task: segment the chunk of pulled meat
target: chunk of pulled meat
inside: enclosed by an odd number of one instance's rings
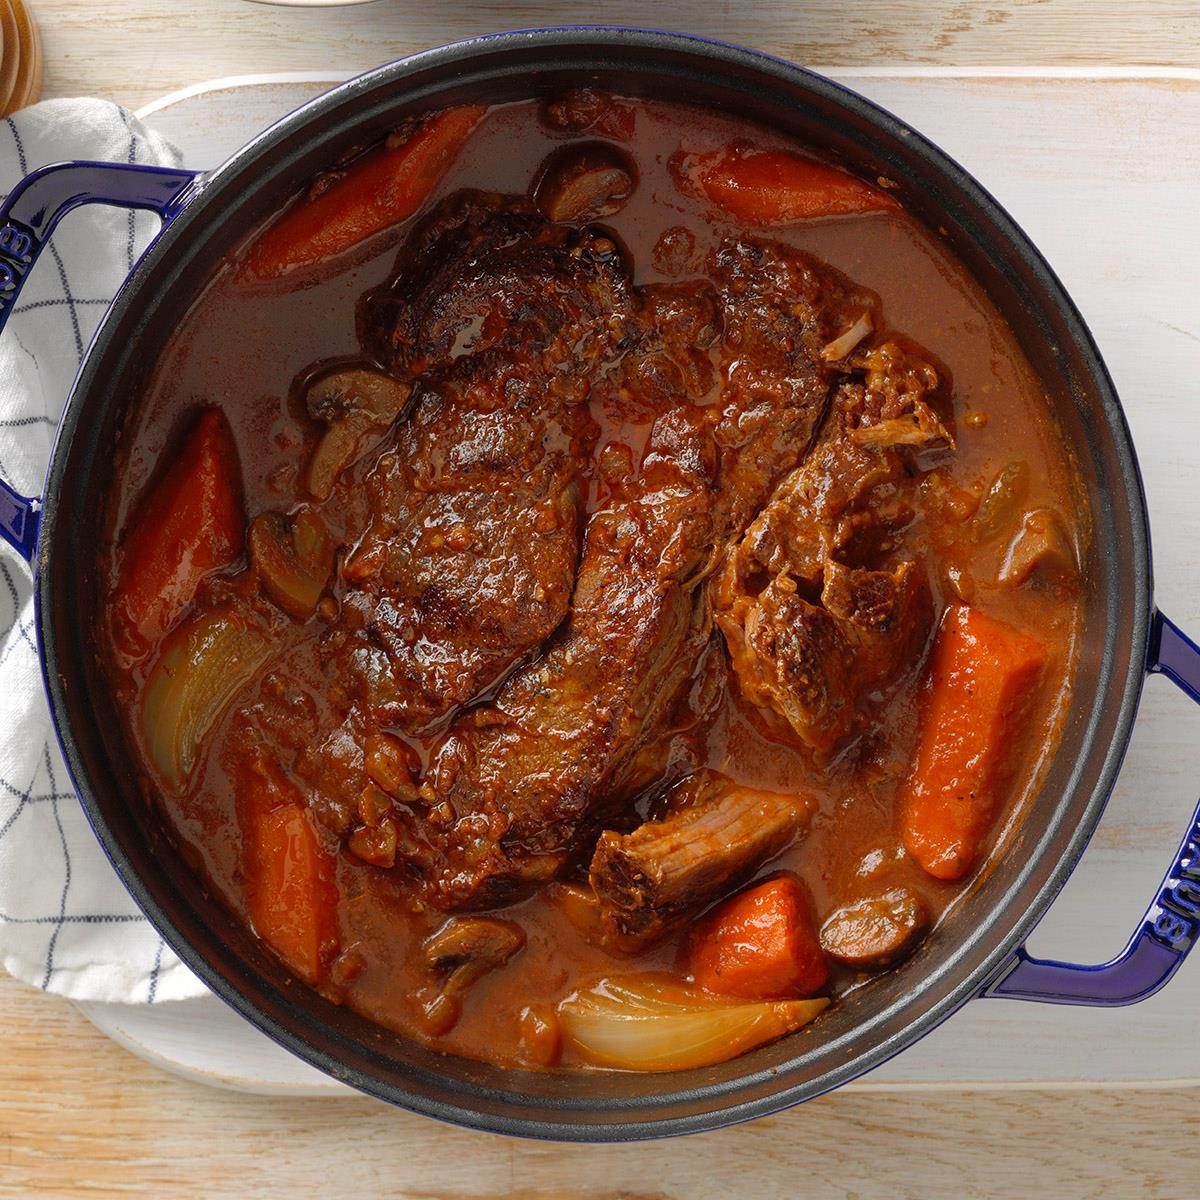
[[[997,582],[1005,586],[1019,587],[1032,583],[1038,586],[1070,588],[1078,584],[1079,572],[1077,557],[1065,522],[1053,509],[1039,508],[1026,513],[1019,530],[1008,547],[997,575]]]
[[[833,753],[861,724],[864,698],[906,676],[918,664],[931,635],[935,615],[928,581],[920,565],[897,556],[900,535],[914,514],[903,496],[916,469],[913,447],[932,450],[953,444],[931,401],[939,383],[935,369],[891,341],[880,348],[866,347],[847,361],[859,375],[839,388],[817,445],[805,463],[784,480],[728,558],[714,589],[715,619],[728,644],[733,670],[744,697],[821,757]]]
[[[710,255],[705,280],[632,288],[617,248],[596,231],[551,225],[522,201],[465,193],[442,204],[400,252],[397,279],[369,299],[361,316],[367,347],[398,378],[414,381],[410,412],[366,479],[372,519],[341,567],[345,598],[321,649],[326,662],[341,672],[352,707],[339,736],[358,746],[379,728],[419,729],[464,704],[429,757],[415,809],[405,797],[386,826],[355,825],[355,805],[366,782],[363,753],[330,775],[303,761],[296,772],[339,801],[315,806],[373,862],[393,861],[420,882],[428,903],[447,910],[483,908],[515,900],[589,852],[601,829],[628,824],[634,799],[650,784],[664,786],[697,765],[680,746],[715,709],[701,664],[713,662],[713,575],[728,556],[761,575],[752,546],[785,539],[783,503],[755,539],[742,537],[784,479],[806,459],[835,393],[840,400],[842,440],[865,462],[892,471],[891,452],[849,436],[891,412],[910,384],[875,367],[869,342],[834,362],[825,350],[878,302],[834,271],[789,247],[757,239],[729,238]],[[913,589],[906,569],[851,561],[848,550],[817,619],[830,624],[846,659],[878,639],[887,648]],[[582,530],[576,479],[591,451],[595,406],[632,405],[651,425],[645,451],[604,472],[605,498]],[[833,528],[846,513],[818,510],[800,523],[818,539],[817,568],[824,575],[821,537],[860,548],[879,538],[872,530]],[[787,547],[788,561],[809,544]]]
[[[877,308],[877,298],[853,285],[832,268],[789,247],[756,239],[729,239],[710,257],[709,272],[717,283],[724,317],[722,415],[715,434],[722,453],[722,489],[729,511],[725,524],[728,535],[736,538],[768,498],[777,482],[806,456],[829,403],[831,386],[840,381],[845,364],[827,362],[823,350],[858,314]]]
[[[661,819],[645,823],[630,833],[607,831],[601,835],[591,861],[589,879],[599,902],[600,918],[607,940],[623,950],[636,950],[668,931],[680,920],[749,879],[760,867],[788,846],[808,820],[814,803],[808,798],[744,787],[712,771],[700,771],[684,780],[672,793],[669,812]]]
[[[756,595],[738,598],[729,609],[718,613],[718,621],[729,647],[732,666],[743,696],[752,704],[783,719],[800,740],[817,752],[828,753],[845,738],[854,724],[856,697],[852,655],[835,619],[823,607],[801,598],[791,577],[781,573]]]

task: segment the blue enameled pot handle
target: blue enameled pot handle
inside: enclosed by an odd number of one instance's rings
[[[5,326],[28,274],[61,218],[83,204],[102,203],[155,211],[165,224],[177,215],[194,191],[197,172],[140,165],[91,162],[71,162],[47,166],[20,180],[0,206],[0,333]],[[0,535],[28,560],[32,560],[36,546],[40,509],[40,499],[22,496],[0,479]]]
[[[1021,947],[999,976],[982,991],[983,996],[1066,1004],[1110,1007],[1136,1003],[1161,990],[1182,963],[1200,933],[1200,805],[1156,896],[1124,950],[1109,962],[1097,965],[1078,965],[1035,959]],[[1200,648],[1163,614],[1155,611],[1148,653],[1147,670],[1165,675],[1193,699],[1200,702]]]

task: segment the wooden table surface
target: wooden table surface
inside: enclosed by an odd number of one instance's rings
[[[158,1197],[389,1196],[420,1200],[501,1197],[547,1200],[709,1200],[817,1196],[963,1198],[998,1196],[1174,1198],[1192,1194],[1200,1157],[1196,1092],[1163,1089],[998,1090],[835,1094],[775,1119],[696,1138],[624,1147],[568,1147],[527,1143],[461,1131],[392,1110],[369,1100],[279,1100],[216,1091],[170,1078],[105,1040],[67,1003],[0,977],[0,1197],[154,1196]],[[647,23],[735,40],[816,66],[941,65],[1200,66],[1200,5],[1194,0],[995,0],[675,0],[572,3],[549,0],[383,0],[357,9],[289,10],[235,0],[30,0],[45,41],[45,95],[98,94],[135,106],[202,79],[264,71],[361,69],[417,48],[495,29],[590,21]]]

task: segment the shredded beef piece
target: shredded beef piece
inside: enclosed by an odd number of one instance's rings
[[[847,363],[860,377],[841,385],[814,451],[779,487],[728,559],[714,591],[717,624],[726,639],[734,671],[745,699],[771,715],[820,756],[832,753],[860,726],[863,697],[905,676],[918,663],[932,631],[934,616],[930,588],[922,568],[893,554],[899,532],[913,517],[902,495],[914,470],[913,448],[933,449],[953,445],[931,402],[940,381],[935,370],[922,359],[890,342],[858,352]]]
[[[601,835],[591,861],[590,882],[598,898],[601,923],[607,937],[620,948],[633,951],[662,935],[680,920],[748,879],[760,866],[783,850],[809,818],[813,802],[805,798],[744,787],[712,771],[700,771],[684,780],[671,796],[671,811],[660,820],[650,821],[628,834],[608,831]]]
[[[724,317],[722,418],[716,432],[722,452],[722,488],[728,513],[724,532],[735,539],[764,503],[781,477],[805,458],[828,405],[831,384],[840,379],[841,364],[829,365],[821,352],[833,336],[852,319],[851,315],[878,307],[873,295],[858,289],[832,268],[782,244],[737,238],[722,244],[710,258],[709,273],[717,281]]]

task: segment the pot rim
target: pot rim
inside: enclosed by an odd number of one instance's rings
[[[464,1126],[530,1137],[588,1141],[632,1140],[710,1130],[776,1112],[836,1088],[873,1069],[923,1036],[974,996],[1004,967],[1065,883],[1100,818],[1124,756],[1142,690],[1152,611],[1150,541],[1145,499],[1130,433],[1109,374],[1083,318],[1049,265],[1002,206],[952,158],[904,122],[840,84],[777,57],[709,38],[621,26],[577,25],[490,34],[455,42],[396,60],[339,84],[263,131],[206,176],[196,196],[151,245],[107,311],[84,358],[57,433],[47,477],[36,566],[36,620],[45,681],[56,731],[88,820],[127,890],[174,951],[213,991],[277,1043],[324,1072],[378,1098]],[[999,240],[1023,262],[1049,306],[1062,318],[1086,367],[1091,389],[1107,420],[1125,493],[1113,501],[1126,507],[1132,533],[1130,591],[1125,601],[1132,615],[1127,668],[1114,661],[1116,631],[1108,629],[1100,674],[1121,691],[1112,738],[1104,748],[1095,783],[1065,848],[1020,912],[998,933],[975,966],[959,962],[981,939],[969,939],[937,974],[962,976],[934,1004],[905,1023],[901,1032],[830,1068],[814,1085],[801,1083],[727,1105],[718,1096],[776,1073],[761,1072],[716,1086],[715,1105],[682,1117],[620,1119],[629,1104],[597,1101],[579,1106],[608,1111],[613,1120],[560,1120],[556,1112],[576,1106],[546,1103],[541,1118],[503,1115],[469,1103],[441,1103],[392,1085],[324,1053],[292,1027],[270,1016],[226,978],[181,934],[134,867],[88,786],[88,775],[67,718],[67,685],[53,623],[50,563],[60,497],[71,486],[66,469],[68,451],[96,382],[97,351],[137,308],[140,283],[203,223],[211,219],[225,185],[280,142],[331,111],[391,84],[400,98],[407,77],[521,49],[612,52],[624,46],[684,52],[718,68],[739,67],[764,83],[795,84],[915,149],[926,166],[951,184],[981,210]],[[1006,915],[1045,867],[1051,830],[1043,830],[996,909]],[[1097,754],[1094,707],[1083,740],[1089,749],[1076,763],[1067,789],[1074,792],[1083,763]],[[635,1106],[644,1111],[696,1093],[667,1091]],[[911,1004],[911,997],[885,1009],[877,1019]]]

